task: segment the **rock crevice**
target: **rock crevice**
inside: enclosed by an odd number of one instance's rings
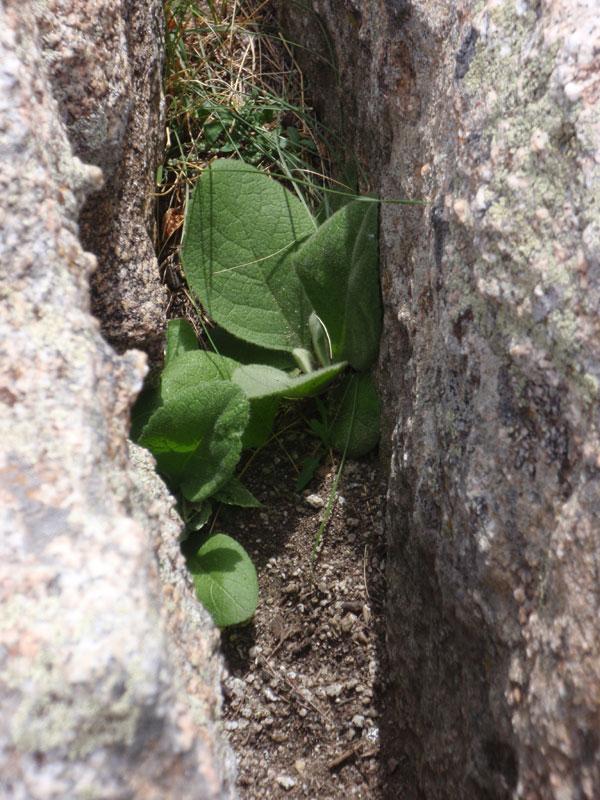
[[[329,123],[338,126],[383,198],[427,199],[427,207],[381,206],[381,278],[386,315],[379,374],[385,425],[382,456],[390,466],[388,501],[389,634],[399,719],[398,745],[415,772],[415,797],[592,798],[600,791],[598,739],[594,731],[599,709],[598,489],[598,227],[600,118],[598,108],[600,26],[592,3],[578,0],[555,3],[354,2],[343,4],[312,0],[309,13],[293,4],[278,4],[290,38],[319,53],[334,52],[337,66],[324,84],[336,83],[338,106],[321,89],[317,59],[306,63],[318,104]]]
[[[233,798],[233,758],[220,743],[215,723],[220,701],[218,636],[209,617],[198,605],[179,550],[180,523],[170,510],[172,500],[144,456],[137,455],[138,473],[134,472],[127,450],[129,410],[146,372],[146,357],[137,350],[118,356],[101,336],[99,323],[90,313],[89,283],[98,259],[83,249],[78,238],[78,219],[84,201],[102,188],[102,169],[85,164],[73,153],[65,128],[65,96],[56,99],[47,71],[59,68],[48,56],[48,29],[35,20],[41,4],[8,2],[0,12],[0,162],[0,258],[2,310],[0,317],[0,698],[0,795],[4,798],[107,798]],[[77,82],[72,69],[70,86],[75,104],[97,101],[92,86]],[[92,51],[78,65],[87,82],[95,68],[90,58],[110,61],[109,54]],[[118,3],[96,4],[97,20],[118,16]],[[77,31],[74,11],[68,24]],[[92,8],[80,9],[83,19]]]

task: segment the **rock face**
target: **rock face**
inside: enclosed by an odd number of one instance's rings
[[[89,279],[97,262],[78,242],[77,220],[85,198],[102,187],[102,171],[73,156],[47,76],[48,29],[36,27],[34,12],[43,13],[40,3],[6,2],[0,12],[0,221],[1,316],[0,321],[0,692],[0,795],[5,798],[45,800],[71,798],[212,798],[233,798],[231,760],[219,750],[213,723],[220,701],[216,630],[195,601],[178,548],[179,523],[171,513],[165,488],[148,469],[148,455],[136,454],[140,472],[132,472],[126,444],[128,411],[145,373],[145,357],[134,350],[120,357],[106,344],[89,309]],[[109,164],[113,140],[103,143],[101,125],[84,156],[94,151]],[[107,90],[106,100],[115,103],[114,119],[123,120],[127,101]],[[90,98],[74,80],[74,106]],[[77,13],[85,14],[91,5],[79,4]],[[59,97],[63,115],[68,100]],[[118,18],[117,2],[110,18]],[[78,20],[68,18],[74,32]]]
[[[74,153],[83,161],[101,167],[105,183],[101,189],[89,194],[80,216],[80,236],[83,247],[97,256],[98,266],[91,279],[93,312],[101,321],[103,335],[120,352],[133,346],[151,351],[164,334],[165,289],[161,284],[153,240],[155,221],[155,177],[163,152],[164,110],[161,87],[164,52],[164,41],[161,0],[140,3],[136,0],[95,0],[81,4],[74,12],[72,0],[49,0],[33,5],[42,44],[42,58]]]
[[[345,125],[345,137],[384,198],[428,200],[428,206],[381,206],[381,269],[386,318],[379,374],[386,424],[383,451],[389,466],[389,637],[399,721],[398,747],[413,771],[414,798],[594,798],[600,796],[600,474],[598,400],[600,369],[600,22],[596,1],[428,0],[313,0],[308,4],[279,3],[290,38],[316,54],[305,62],[318,105],[330,125]],[[330,70],[333,53],[339,72]]]

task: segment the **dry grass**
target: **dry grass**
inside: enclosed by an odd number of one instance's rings
[[[173,293],[168,316],[184,316],[191,320],[195,313],[186,294],[177,255],[189,192],[205,166],[216,157],[238,157],[283,179],[314,208],[321,200],[320,188],[327,183],[331,170],[332,155],[327,131],[315,120],[301,70],[295,60],[293,47],[278,33],[268,0],[166,0],[167,60],[165,75],[168,139],[164,165],[159,178],[159,234],[158,251],[165,282]]]

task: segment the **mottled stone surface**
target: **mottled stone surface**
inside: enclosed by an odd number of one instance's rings
[[[233,797],[231,761],[215,739],[214,722],[220,699],[215,627],[195,603],[178,548],[179,523],[169,515],[169,497],[142,457],[139,473],[132,474],[127,447],[128,410],[145,374],[145,356],[134,350],[120,357],[105,343],[89,307],[89,279],[97,262],[77,241],[77,220],[84,198],[102,184],[101,170],[74,158],[45,71],[32,2],[6,2],[0,12],[0,296],[0,797],[17,800],[210,798],[216,800]]]
[[[598,391],[600,375],[600,17],[596,0],[487,0],[459,2],[455,0],[311,0],[318,17],[295,4],[279,4],[292,38],[340,65],[337,75],[316,58],[305,64],[321,109],[332,125],[344,120],[349,148],[352,144],[375,185],[386,198],[427,199],[427,207],[381,207],[381,270],[386,315],[379,378],[386,420],[383,451],[389,467],[389,637],[398,710],[398,747],[413,771],[414,798],[595,798],[600,796],[600,451],[598,437]]]
[[[163,336],[166,293],[161,283],[153,242],[155,225],[155,180],[163,149],[164,113],[161,86],[164,51],[164,25],[161,0],[94,0],[74,6],[71,0],[45,0],[34,4],[43,48],[43,59],[75,154],[83,161],[101,167],[105,183],[101,190],[90,194],[80,214],[81,240],[84,248],[96,254],[98,267],[91,279],[93,311],[100,320],[103,335],[120,352],[132,346],[151,351]]]

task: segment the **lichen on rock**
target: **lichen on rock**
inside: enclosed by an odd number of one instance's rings
[[[0,322],[0,470],[2,477],[0,508],[0,796],[20,798],[142,798],[233,798],[232,761],[215,733],[221,663],[216,652],[217,631],[197,606],[178,546],[179,529],[175,518],[168,524],[170,499],[157,477],[152,501],[131,470],[127,445],[129,411],[146,373],[146,357],[135,349],[118,356],[101,336],[98,322],[90,313],[89,280],[97,262],[79,243],[77,221],[84,199],[102,186],[101,170],[74,157],[47,73],[34,14],[43,11],[42,4],[8,2],[0,12],[1,109],[0,188],[2,307]]]
[[[337,69],[328,79],[339,91],[320,93],[318,74],[325,62],[306,62],[318,107],[343,134],[382,197],[429,201],[425,208],[381,205],[381,277],[386,316],[379,375],[386,429],[382,450],[390,469],[388,520],[389,633],[399,720],[398,746],[414,776],[414,797],[593,798],[600,792],[598,717],[600,698],[597,574],[598,450],[597,414],[600,359],[598,271],[600,25],[594,0],[564,0],[554,3],[484,0],[462,4],[424,0],[346,4],[344,14],[329,0],[312,0],[309,11],[278,3],[290,36],[312,52],[335,54]]]

